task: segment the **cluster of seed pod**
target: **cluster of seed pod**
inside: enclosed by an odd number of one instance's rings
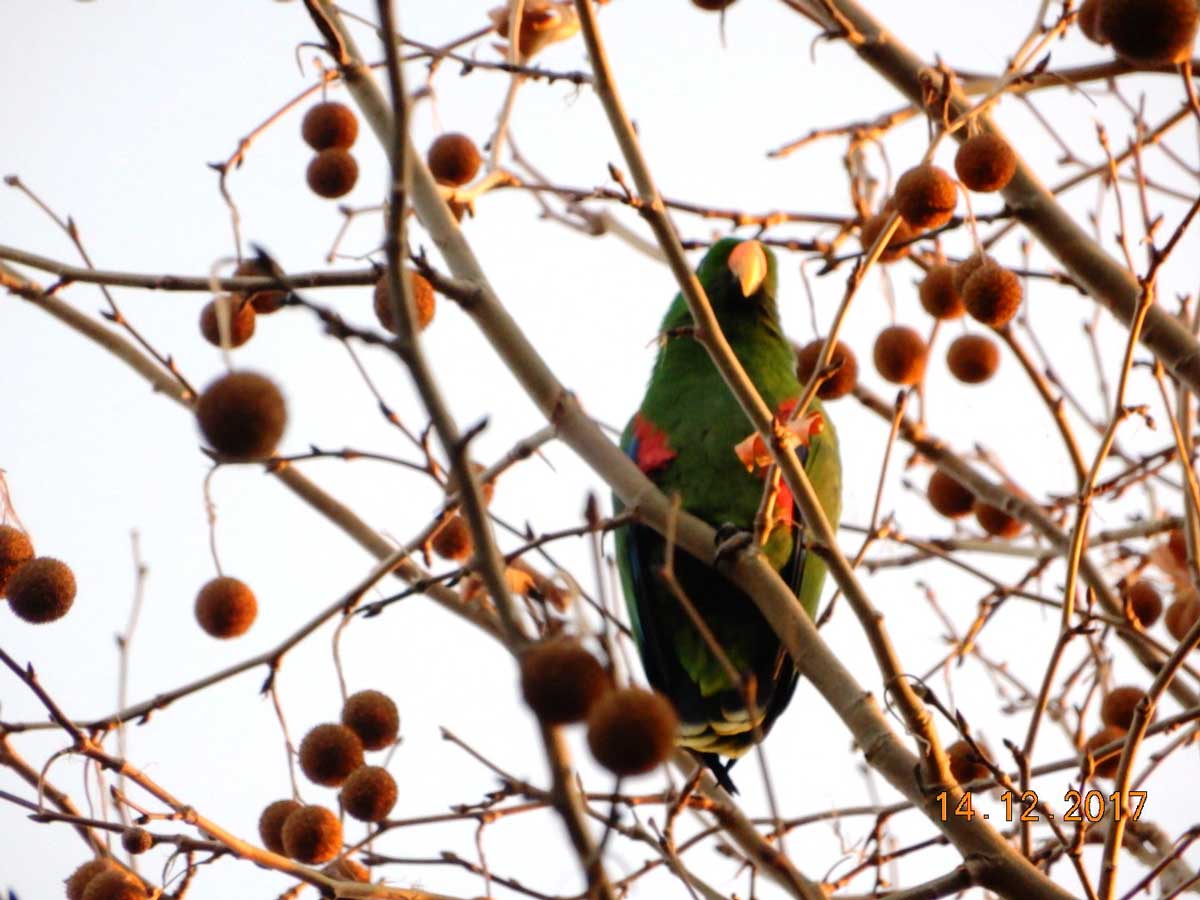
[[[65,616],[72,606],[76,595],[77,588],[74,574],[69,566],[56,558],[35,556],[32,542],[24,531],[12,525],[0,525],[0,598],[7,597],[9,607],[17,617],[30,624],[41,624],[55,621]]]
[[[556,636],[532,646],[523,653],[520,663],[521,694],[538,719],[548,725],[562,725],[586,721],[588,746],[597,762],[619,778],[649,773],[667,759],[674,748],[679,721],[669,701],[659,693],[634,687],[616,689],[609,673],[594,656],[574,637]]]
[[[394,779],[384,767],[365,764],[364,753],[392,747],[399,735],[399,714],[393,699],[378,690],[364,690],[349,696],[343,705],[340,722],[319,724],[308,731],[298,749],[299,764],[306,777],[316,785],[338,788],[341,807],[350,816],[362,822],[378,822],[385,819],[395,805],[399,793]],[[328,806],[302,803],[294,798],[271,802],[261,813],[258,825],[260,838],[267,849],[306,864],[328,863],[342,852],[342,821]],[[326,871],[335,877],[364,882],[368,880],[367,870],[354,860],[343,859]]]
[[[1085,0],[1078,13],[1078,23],[1085,36],[1099,45],[1111,45],[1118,56],[1129,63],[1145,66],[1180,63],[1190,57],[1200,19],[1195,0]]]

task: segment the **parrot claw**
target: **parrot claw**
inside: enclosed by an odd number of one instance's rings
[[[740,528],[730,523],[725,523],[718,528],[715,536],[716,552],[714,561],[718,566],[730,560],[753,543],[754,537],[751,532]]]

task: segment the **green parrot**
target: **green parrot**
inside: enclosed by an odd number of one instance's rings
[[[751,599],[711,568],[685,552],[676,550],[674,571],[680,586],[734,667],[756,689],[751,706],[659,575],[665,552],[665,541],[651,528],[635,523],[620,528],[616,536],[617,559],[633,630],[649,683],[672,702],[681,721],[678,743],[699,756],[726,789],[735,791],[727,769],[754,745],[756,725],[764,736],[791,699],[799,675],[793,662]],[[676,296],[662,323],[660,347],[643,402],[622,435],[621,446],[645,474],[668,495],[678,494],[683,509],[720,529],[751,532],[762,500],[769,460],[748,419],[703,348],[691,335],[692,318],[682,295]],[[713,244],[696,271],[728,342],[760,394],[781,421],[787,420],[801,393],[792,345],[782,333],[776,302],[777,269],[774,254],[757,241],[728,238]],[[823,561],[805,552],[797,531],[803,526],[787,487],[781,483],[762,536],[764,557],[791,587],[810,617],[815,616],[826,572]],[[841,471],[836,432],[815,399],[808,413],[792,426],[798,453],[829,520],[836,527],[841,507]]]

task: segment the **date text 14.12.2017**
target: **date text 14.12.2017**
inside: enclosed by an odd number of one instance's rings
[[[1119,791],[1106,795],[1098,790],[1090,790],[1083,794],[1075,790],[1068,790],[1062,799],[1067,806],[1059,821],[1078,822],[1082,821],[1097,822],[1107,817],[1117,818],[1126,817],[1135,821],[1140,817],[1147,795],[1146,791],[1132,790],[1127,792],[1128,800],[1124,802]],[[1007,790],[999,796],[1003,806],[1003,821],[1037,822],[1044,818],[1056,818],[1054,811],[1040,808],[1038,794],[1030,789],[1019,795]],[[965,791],[956,803],[945,790],[935,796],[941,820],[945,821],[954,816],[969,820],[979,815],[984,819],[992,818],[989,813],[976,810],[972,791]]]

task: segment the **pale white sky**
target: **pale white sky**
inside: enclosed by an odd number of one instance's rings
[[[218,644],[198,630],[190,613],[196,588],[213,575],[202,490],[207,464],[191,421],[117,362],[24,301],[0,296],[0,466],[39,552],[69,561],[81,586],[74,609],[62,622],[34,629],[0,608],[0,646],[35,667],[69,714],[87,719],[116,707],[116,633],[124,627],[134,584],[129,532],[138,529],[149,573],[143,617],[134,643],[129,698],[139,700],[265,649],[360,578],[371,561],[350,541],[254,467],[222,469],[212,481],[222,565],[259,593],[260,618],[245,638]],[[200,275],[232,251],[229,220],[208,163],[226,158],[247,131],[312,80],[314,49],[295,47],[318,38],[301,4],[242,0],[75,3],[6,0],[0,13],[0,54],[8,72],[0,99],[0,174],[16,174],[60,214],[73,216],[99,268]],[[679,0],[607,5],[601,21],[622,93],[663,193],[720,207],[847,212],[841,141],[819,143],[783,161],[764,152],[814,128],[875,116],[900,104],[894,91],[839,44],[813,44],[814,30],[781,4],[740,0],[724,25]],[[465,230],[504,302],[562,380],[597,418],[620,428],[638,403],[652,358],[651,340],[674,289],[669,271],[612,238],[595,240],[542,220],[531,197],[512,190],[485,197]],[[351,689],[379,687],[400,704],[404,741],[390,765],[401,790],[395,817],[423,815],[482,798],[495,779],[438,735],[444,725],[520,777],[547,783],[533,721],[518,699],[513,665],[493,643],[417,597],[348,629],[342,646]],[[290,791],[280,731],[255,671],[174,705],[128,733],[131,760],[221,825],[253,839],[259,810]],[[235,365],[271,373],[286,389],[292,418],[282,452],[347,446],[413,456],[381,418],[346,354],[300,309],[259,320],[256,338],[235,353]],[[1049,417],[1009,355],[995,381],[976,389],[950,381],[944,367],[944,336],[930,363],[928,426],[964,453],[981,443],[1037,498],[1070,493],[1074,481]],[[296,111],[258,141],[230,182],[246,239],[264,244],[286,268],[318,269],[342,218],[304,187],[305,148]],[[785,816],[894,796],[879,779],[865,779],[845,728],[804,685],[766,746]],[[425,342],[460,425],[490,418],[476,450],[488,462],[544,423],[466,317],[444,302]],[[620,158],[594,96],[565,82],[525,86],[511,128],[518,147],[551,179],[581,188],[610,184],[605,165]],[[876,0],[870,7],[918,52],[976,72],[999,70],[1028,28],[1038,3]],[[944,566],[927,565],[866,578],[910,672],[923,673],[944,652],[943,631],[915,582],[926,579],[961,632],[987,587]],[[368,462],[317,461],[305,471],[383,533],[405,541],[437,510],[439,492],[404,470]],[[565,447],[552,446],[501,481],[494,508],[509,520],[546,530],[578,524],[587,493],[608,491]],[[87,850],[65,825],[33,826],[16,807],[0,802],[0,882],[26,900],[52,895]],[[578,871],[549,812],[489,826],[484,845],[494,869],[552,894],[578,891]],[[199,385],[224,370],[219,352],[200,339],[195,322],[207,295],[115,290],[124,312]],[[1031,281],[1025,308],[1065,379],[1095,417],[1101,409],[1081,326],[1094,307],[1075,293]],[[465,79],[447,62],[413,120],[421,146],[443,129],[487,139],[508,83],[504,75],[480,71]],[[894,396],[869,365],[872,338],[891,318],[927,330],[913,287],[919,271],[903,264],[868,279],[846,326],[866,384]],[[293,737],[339,713],[328,626],[286,657],[279,683]],[[845,522],[863,525],[870,514],[887,429],[849,399],[829,408],[840,429],[846,473]],[[983,646],[1033,685],[1057,631],[1057,613],[1011,603]],[[1093,84],[1094,97],[1039,94],[1039,108],[1090,164],[1102,160],[1092,124],[1101,119],[1123,147],[1128,117]],[[952,697],[995,748],[1023,739],[1027,713],[1001,716],[987,675],[971,664],[954,672]],[[19,193],[0,189],[0,243],[74,262],[68,240]],[[433,44],[485,25],[489,1],[399,3],[402,28]],[[913,536],[951,532],[906,485],[925,486],[927,467],[900,472],[909,451],[895,453],[883,507]],[[1006,99],[997,117],[1049,184],[1076,171],[1020,103]],[[800,868],[817,878],[871,828],[869,819],[807,829],[788,843]],[[276,896],[287,879],[224,859],[200,872],[192,897]],[[1196,776],[1194,748],[1172,758],[1152,787],[1146,815],[1174,833],[1196,818],[1171,779]],[[474,859],[471,825],[402,830],[378,844],[379,851],[424,858],[448,848]],[[402,866],[379,871],[393,881],[466,897],[484,893],[480,878],[453,868]],[[880,680],[856,623],[843,607],[824,633],[865,686],[878,693]],[[362,353],[386,400],[409,425],[424,422],[406,375],[385,353]],[[348,204],[375,205],[384,192],[386,160],[365,127],[354,150],[362,173]],[[800,342],[813,337],[796,254],[781,256],[783,318]],[[1143,92],[1152,124],[1180,103],[1179,79],[1147,76],[1127,82],[1129,99]],[[13,678],[0,677],[0,721],[39,720],[42,709]],[[923,153],[925,126],[912,122],[885,141],[894,175]],[[1163,300],[1194,290],[1196,240],[1190,239],[1163,276]],[[732,864],[703,849],[691,861],[718,889],[746,894]],[[372,322],[367,288],[320,292],[352,321]],[[948,869],[954,856],[936,849],[898,867],[905,885]],[[1053,47],[1054,67],[1107,58],[1074,32]],[[363,255],[378,247],[381,219],[368,214],[349,231],[342,250]],[[59,734],[15,735],[13,745],[38,766],[65,742]],[[1130,420],[1120,438],[1135,453],[1166,445],[1170,433]],[[538,60],[549,69],[587,69],[579,39],[553,47]],[[761,816],[767,807],[754,763],[738,767],[745,810]],[[812,281],[822,328],[844,286],[844,272]],[[1099,333],[1110,378],[1119,366],[1123,333],[1104,315]],[[594,589],[584,543],[564,542],[554,553]],[[53,782],[82,797],[82,767],[62,758],[48,770]],[[96,288],[74,285],[61,296],[92,315],[104,304]],[[589,788],[609,789],[575,732],[570,737]],[[1114,527],[1146,502],[1139,494],[1122,507],[1098,509],[1096,527]],[[677,216],[684,237],[701,239],[722,230],[720,222]],[[1192,194],[1196,185],[1154,153],[1155,176]],[[1025,562],[984,555],[974,561],[1002,579],[1022,570]],[[611,865],[619,877],[652,853],[624,844]],[[1140,370],[1129,398],[1159,408],[1153,382]],[[1064,735],[1047,728],[1040,760],[1069,755]],[[908,813],[895,827],[909,841],[932,833],[929,824]],[[1195,128],[1186,124],[1170,143],[1195,166]],[[680,884],[646,879],[640,896],[684,895]],[[1067,198],[1081,216],[1096,205],[1092,183]],[[1149,682],[1118,653],[1116,679]],[[335,803],[333,791],[301,784],[306,801]],[[1038,591],[1060,594],[1061,569],[1051,569]],[[168,851],[149,855],[144,872],[158,877]],[[32,793],[0,769],[0,790]],[[666,783],[658,774],[628,785],[647,792]],[[1010,237],[997,253],[1016,264],[1019,243]],[[1066,774],[1037,785],[1061,798]],[[963,233],[946,242],[954,256],[969,249]],[[998,200],[975,197],[977,211],[998,209]],[[1115,230],[1111,197],[1100,231]],[[1165,207],[1172,228],[1180,205]]]

